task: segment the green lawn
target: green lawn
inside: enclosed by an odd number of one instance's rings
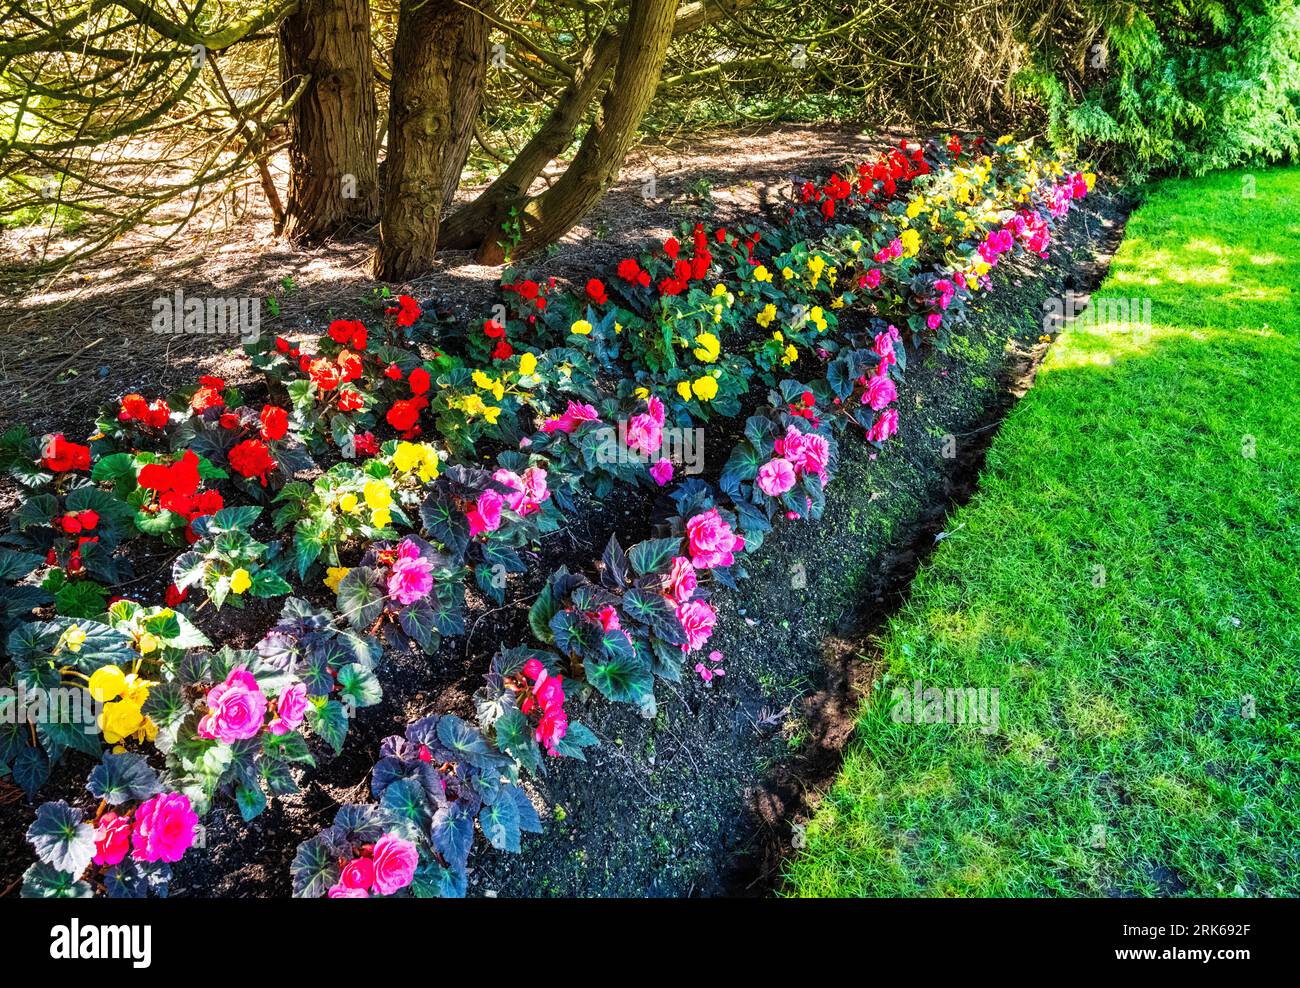
[[[789,867],[787,893],[808,896],[1296,895],[1300,893],[1300,321],[1300,168],[1163,183],[1130,219],[1125,240],[1097,297],[1151,299],[1152,332],[1125,333],[1119,325],[1077,328],[1056,341],[1035,387],[1016,408],[993,444],[978,495],[948,525],[949,532],[883,636],[887,675],[865,707],[842,772],[808,830],[806,848]],[[998,688],[999,728],[894,722],[889,693],[918,680],[926,687]]]

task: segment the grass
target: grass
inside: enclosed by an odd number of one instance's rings
[[[1119,321],[1075,328],[1057,340],[1034,388],[1012,413],[991,449],[979,493],[958,515],[882,640],[887,673],[866,704],[840,776],[808,829],[806,847],[789,867],[787,893],[808,896],[1300,895],[1300,439],[1300,168],[1253,175],[1255,196],[1241,173],[1159,184],[1134,216],[1099,297],[1151,299],[1151,331],[1125,332]],[[890,691],[925,686],[998,689],[997,733],[968,725],[896,723]]]

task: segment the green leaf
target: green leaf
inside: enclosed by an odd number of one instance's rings
[[[330,699],[319,705],[314,702],[307,710],[307,722],[311,729],[328,744],[336,754],[341,752],[349,727],[347,713],[343,705],[337,701]]]
[[[484,806],[479,815],[479,823],[488,841],[495,849],[515,853],[520,852],[520,833],[518,808],[512,798],[499,799],[493,804]]]
[[[131,753],[115,753],[109,752],[104,754],[101,764],[95,767],[90,774],[86,788],[96,798],[115,806],[128,801],[143,801],[161,792],[161,783],[157,774],[142,755]]]
[[[655,635],[670,645],[683,645],[687,643],[687,637],[677,616],[674,604],[664,595],[654,591],[634,587],[625,594],[622,602],[624,611],[636,622],[648,626]]]
[[[442,743],[457,754],[462,760],[478,768],[498,767],[508,763],[491,745],[481,732],[457,716],[448,714],[441,717],[438,722],[437,729],[438,736]]]
[[[628,558],[634,570],[641,576],[663,572],[670,568],[672,559],[681,551],[681,538],[666,538],[645,541],[631,547],[628,551]]]
[[[255,596],[261,598],[284,595],[292,591],[292,587],[281,575],[270,569],[263,568],[252,574],[250,592]]]
[[[551,584],[549,580],[530,608],[529,615],[530,628],[537,639],[548,644],[554,642],[554,634],[551,629],[551,621],[560,609]]]
[[[653,677],[648,663],[638,656],[629,643],[626,648],[606,648],[599,656],[587,658],[584,662],[586,678],[598,691],[614,702],[640,703],[653,693]]]
[[[247,531],[256,521],[262,512],[262,508],[258,506],[238,506],[223,508],[207,518],[203,524],[207,533],[214,534],[233,531]]]
[[[21,898],[93,898],[93,890],[88,883],[77,880],[77,876],[60,870],[42,862],[36,862],[24,873],[21,894]]]
[[[584,748],[595,746],[599,743],[595,735],[584,725],[578,722],[570,721],[563,737],[556,747],[558,752],[561,756],[574,758],[581,761],[585,761]]]
[[[267,803],[266,795],[260,786],[241,785],[236,787],[235,798],[242,817],[245,822],[251,821],[262,813],[266,809]]]
[[[368,567],[353,567],[340,583],[337,598],[338,607],[342,615],[353,627],[366,628],[373,624],[383,611],[387,595],[380,582],[378,572]]]
[[[474,835],[474,817],[460,799],[438,809],[435,813],[431,829],[433,846],[456,872],[464,872]]]
[[[719,478],[719,485],[723,491],[733,498],[738,500],[740,496],[740,484],[755,479],[760,463],[760,456],[753,446],[746,442],[741,442],[734,448]]]
[[[350,697],[358,708],[369,707],[378,704],[382,699],[382,688],[373,670],[359,663],[350,663],[337,670],[337,682],[343,696]]]
[[[64,800],[42,804],[38,809],[34,820],[26,834],[39,860],[74,877],[80,876],[90,864],[95,852],[94,828],[83,820],[82,812],[72,807]]]
[[[306,841],[300,845],[291,864],[292,889],[294,897],[322,897],[340,878],[340,868],[338,862],[338,850],[325,836],[317,836]]]
[[[431,653],[436,650],[439,638],[436,632],[436,615],[428,601],[418,601],[403,608],[398,614],[399,624],[403,631],[419,644],[426,652]]]

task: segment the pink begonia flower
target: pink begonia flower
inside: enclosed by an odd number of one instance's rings
[[[830,454],[829,443],[823,436],[815,434],[807,434],[805,438],[802,461],[796,465],[802,473],[820,476],[824,487],[827,481],[827,471]]]
[[[794,487],[796,480],[794,468],[790,461],[778,457],[763,464],[759,469],[757,475],[757,484],[764,493],[772,497],[780,496]]]
[[[663,443],[662,427],[651,415],[643,413],[632,417],[627,424],[625,435],[625,441],[629,447],[647,456],[652,455],[659,450]]]
[[[276,702],[276,714],[268,728],[271,735],[281,736],[298,728],[304,720],[309,703],[306,684],[299,682],[295,682],[282,691]]]
[[[547,485],[548,473],[543,467],[530,467],[522,474],[523,486],[523,502],[517,511],[522,517],[541,510],[541,504],[551,497]]]
[[[931,330],[937,330],[942,322],[942,315],[939,313],[931,313],[926,318],[927,327]]]
[[[494,531],[500,526],[502,509],[505,503],[501,495],[493,490],[487,490],[480,494],[475,506],[468,514],[471,537],[481,533]]]
[[[606,605],[597,614],[597,619],[601,625],[603,630],[607,631],[620,629],[620,625],[618,613],[612,605]]]
[[[425,598],[431,593],[433,585],[432,562],[422,557],[418,546],[409,540],[404,540],[397,548],[397,558],[392,565],[387,583],[388,594],[404,605],[409,605]],[[499,524],[499,507],[497,518]]]
[[[548,420],[544,423],[542,428],[545,433],[559,432],[570,433],[582,422],[593,421],[599,421],[599,415],[593,406],[570,400],[564,413],[560,417]]]
[[[178,862],[193,844],[198,817],[192,808],[188,797],[180,793],[163,793],[151,798],[137,808],[132,838],[134,859],[144,862]]]
[[[728,523],[721,518],[717,509],[713,508],[688,520],[686,524],[686,533],[691,561],[696,568],[709,569],[720,566],[726,567],[734,564],[734,553],[744,550],[744,539],[733,533]]]
[[[869,380],[862,396],[862,403],[868,405],[874,410],[878,411],[884,408],[897,398],[897,390],[893,381],[887,375],[873,375]]]
[[[887,331],[880,333],[874,338],[873,351],[882,358],[882,364],[891,365],[897,362],[893,344],[899,339],[899,331],[891,325]]]
[[[789,460],[796,470],[799,469],[805,454],[806,439],[804,434],[792,426],[788,426],[785,436],[774,441],[774,453],[778,456]]]
[[[898,431],[898,410],[890,408],[881,413],[867,433],[868,441],[883,442]]]
[[[132,822],[129,815],[119,815],[113,811],[107,811],[96,824],[94,836],[96,852],[93,858],[94,864],[102,866],[112,866],[122,862],[130,848],[130,837],[132,829]]]
[[[534,736],[551,757],[558,754],[558,745],[567,732],[568,721],[563,706],[565,696],[562,685],[562,677],[549,675],[542,663],[535,659],[528,659],[522,670],[526,678],[533,682],[533,691],[524,698],[520,706],[521,712],[527,715],[540,707],[542,716]],[[617,627],[616,615],[613,627]]]
[[[672,479],[674,472],[674,467],[672,463],[669,459],[664,458],[659,460],[648,469],[651,476],[660,487],[664,486]]]
[[[871,269],[864,277],[864,284],[866,288],[874,289],[878,287],[881,281],[882,273],[880,269]]]
[[[661,427],[665,424],[665,408],[661,400],[655,396],[650,396],[647,400],[647,412],[656,423]]]
[[[262,728],[268,701],[253,677],[242,664],[230,672],[226,680],[210,689],[205,700],[207,712],[197,725],[197,732],[200,737],[219,740],[227,744],[255,737]]]
[[[690,600],[678,606],[677,616],[687,637],[687,643],[681,646],[683,653],[693,652],[701,648],[709,639],[716,621],[716,613],[711,605],[701,600]]]
[[[373,868],[373,889],[383,895],[390,895],[410,885],[413,880],[418,861],[418,851],[413,843],[393,835],[385,835],[375,843],[372,856]]]
[[[679,604],[691,598],[697,586],[697,578],[694,567],[688,558],[681,556],[677,556],[672,561],[670,570],[666,577],[666,588],[670,596]]]
[[[370,858],[361,857],[352,860],[343,868],[339,884],[350,889],[356,889],[367,890],[371,888],[374,878],[374,865]]]
[[[366,898],[370,897],[367,890],[359,888],[350,888],[340,883],[332,886],[327,890],[327,898]]]
[[[506,503],[511,510],[523,517],[541,510],[540,505],[550,497],[547,487],[547,471],[539,467],[529,467],[522,476],[506,469],[498,469],[493,475],[494,480],[512,489],[512,493],[504,495]]]

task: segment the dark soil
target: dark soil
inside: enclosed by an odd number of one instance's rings
[[[880,454],[846,436],[824,519],[814,528],[786,525],[766,541],[740,591],[715,594],[720,623],[709,648],[720,649],[727,674],[707,687],[688,669],[681,685],[661,684],[653,720],[590,695],[575,694],[568,707],[601,738],[585,763],[552,761],[548,778],[528,784],[545,822],[545,834],[525,836],[522,855],[499,854],[479,844],[471,861],[470,894],[657,896],[759,894],[772,889],[795,822],[806,812],[807,795],[829,781],[875,671],[870,633],[896,605],[952,505],[968,498],[995,427],[1029,380],[1047,344],[1041,343],[1043,299],[1093,287],[1122,226],[1124,206],[1097,191],[1058,234],[1050,259],[1022,270],[1000,265],[997,290],[946,353],[927,351],[911,360],[899,403],[902,431]],[[584,505],[570,524],[533,549],[527,573],[512,578],[505,607],[496,608],[469,589],[467,634],[444,642],[436,656],[391,652],[381,673],[386,696],[379,706],[360,711],[340,757],[318,750],[319,766],[301,776],[302,792],[278,799],[251,825],[220,803],[207,817],[206,853],[190,854],[177,870],[174,896],[287,896],[290,861],[299,843],[329,823],[338,804],[368,800],[369,773],[383,738],[433,710],[472,715],[472,696],[497,645],[528,640],[527,607],[548,572],[562,564],[587,572],[614,531],[625,546],[650,534],[652,520],[669,512],[630,490]],[[202,337],[184,339],[194,349],[179,360],[153,336],[126,328],[134,317],[109,302],[84,307],[95,339],[125,333],[128,355],[104,364],[74,345],[51,357],[55,328],[30,309],[26,318],[51,336],[25,345],[19,375],[0,384],[1,409],[40,407],[14,415],[42,430],[85,432],[97,405],[131,388],[155,394],[203,372],[226,373],[231,382],[253,381],[246,363]],[[848,132],[809,129],[782,133],[770,161],[742,160],[718,169],[678,167],[682,189],[702,173],[711,176],[717,200],[751,208],[776,193],[794,167],[815,171],[863,153],[867,144]],[[670,220],[668,204],[648,215],[634,183],[626,182],[588,223],[593,231],[616,225],[625,236],[573,242],[539,267],[575,276],[640,244]],[[287,296],[277,333],[309,335],[334,315],[358,315],[365,284],[357,276],[322,301],[315,288]],[[414,291],[445,296],[467,318],[480,309],[496,271],[465,264],[426,279]],[[0,789],[0,893],[31,863],[22,835],[33,809]],[[274,614],[225,611],[198,621],[218,644],[246,645],[271,625]],[[40,798],[79,798],[89,762],[75,757],[60,767]],[[715,478],[739,421],[709,429],[705,478]],[[161,597],[160,572],[132,587],[144,600]],[[266,266],[256,257],[245,273],[263,291]],[[696,155],[699,161],[727,160],[722,142]],[[944,458],[945,436],[956,437],[956,458]],[[68,366],[83,372],[58,390]],[[820,153],[796,154],[800,139]],[[160,293],[146,285],[141,301]]]

